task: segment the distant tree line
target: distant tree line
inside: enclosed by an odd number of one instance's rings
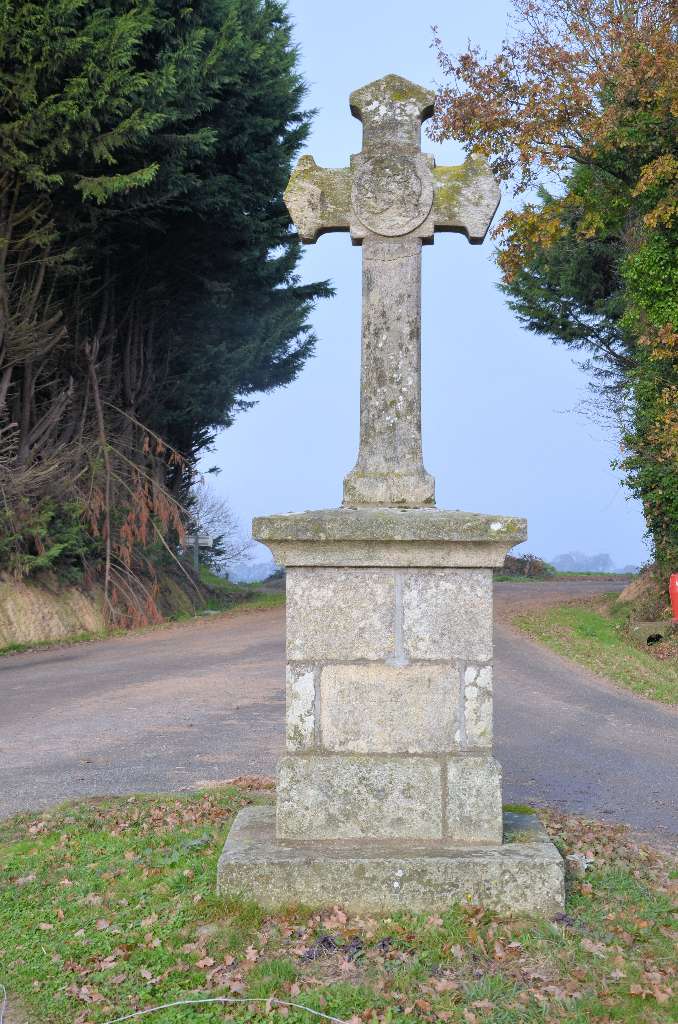
[[[330,293],[326,283],[302,285],[294,273],[300,253],[282,198],[292,160],[310,129],[284,2],[269,0],[0,0],[0,569],[24,574],[53,566],[62,574],[100,574],[111,614],[154,615],[154,567],[168,557],[191,514],[185,510],[198,456],[254,395],[290,383],[314,349],[307,318],[316,298]]]
[[[514,0],[513,32],[494,59],[487,59],[472,45],[461,55],[451,57],[438,39],[438,55],[447,80],[439,94],[433,132],[437,139],[452,137],[487,155],[498,177],[513,184],[515,195],[536,189],[537,199],[505,214],[496,231],[502,291],[526,328],[585,355],[597,403],[613,413],[622,440],[618,462],[630,492],[640,499],[661,578],[678,569],[678,262],[676,252],[678,210],[678,154],[676,146],[676,97],[678,93],[678,53],[674,4],[666,0]]]

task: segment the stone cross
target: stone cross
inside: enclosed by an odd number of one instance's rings
[[[364,125],[363,149],[344,170],[322,169],[308,156],[299,162],[285,196],[303,239],[312,242],[324,231],[347,230],[363,249],[363,321],[360,449],[357,464],[345,481],[343,508],[257,517],[251,531],[286,569],[286,744],[277,769],[276,805],[242,808],[231,828],[219,862],[217,887],[224,896],[244,895],[271,909],[294,902],[320,907],[340,905],[355,913],[440,911],[456,902],[473,902],[499,910],[556,914],[564,908],[563,859],[533,817],[502,812],[501,766],[493,756],[492,571],[503,564],[507,549],[527,538],[525,519],[432,508],[435,487],[422,462],[420,420],[420,268],[422,243],[432,241],[435,230],[462,231],[473,243],[482,241],[497,204],[498,190],[483,162],[472,158],[460,167],[438,168],[420,149],[420,126],[432,110],[433,93],[392,75],[352,93],[351,109]]]
[[[312,243],[324,232],[347,230],[363,251],[363,281],[360,440],[357,464],[344,480],[344,506],[418,507],[435,504],[434,481],[423,466],[421,434],[421,244],[432,243],[435,231],[462,232],[472,244],[482,243],[499,202],[499,188],[484,160],[473,156],[457,167],[436,167],[432,156],[420,152],[421,123],[433,114],[434,93],[398,76],[389,75],[350,94],[350,112],[364,124],[362,152],[351,156],[349,168],[333,169],[319,167],[311,155],[300,158],[285,194],[285,201],[303,242]]]

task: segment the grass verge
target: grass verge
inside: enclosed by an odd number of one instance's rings
[[[55,1024],[95,1024],[175,1000],[225,995],[246,1000],[236,1006],[176,1007],[142,1019],[170,1024],[198,1021],[208,1024],[230,1018],[241,1024],[287,1019],[287,1024],[307,1024],[315,1020],[303,1011],[264,1002],[272,997],[304,1005],[355,1024],[394,1024],[401,1021],[453,1024],[609,1024],[614,1021],[660,1024],[675,1020],[671,999],[672,952],[668,865],[665,855],[634,843],[624,829],[543,811],[545,824],[563,851],[581,853],[590,865],[584,878],[570,881],[566,913],[552,921],[531,917],[502,917],[471,906],[454,906],[430,915],[348,916],[338,907],[315,913],[298,906],[270,916],[248,901],[219,901],[214,892],[216,861],[233,816],[244,804],[270,796],[233,787],[187,797],[138,797],[79,802],[36,817],[19,816],[0,825],[0,981],[6,985],[18,1020]]]
[[[539,609],[522,614],[513,620],[519,628],[561,654],[641,695],[669,704],[678,703],[678,659],[674,657],[661,658],[662,649],[649,651],[647,646],[631,639],[627,633],[628,609],[618,604],[615,593],[600,597]]]

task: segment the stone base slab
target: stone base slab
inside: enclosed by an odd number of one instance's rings
[[[243,808],[233,823],[218,865],[218,892],[222,895],[250,898],[269,910],[296,903],[314,907],[339,905],[351,912],[439,911],[455,903],[474,903],[502,913],[533,913],[552,916],[564,910],[564,865],[561,856],[533,815],[506,814],[504,818],[505,841],[502,846],[482,849],[465,849],[436,843],[342,842],[297,844],[275,840],[275,807],[267,805]]]

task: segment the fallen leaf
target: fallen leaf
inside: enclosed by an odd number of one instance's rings
[[[430,985],[435,991],[440,993],[448,991],[453,991],[459,989],[459,983],[450,979],[442,978],[441,979],[431,978]]]
[[[582,948],[600,958],[605,958],[608,951],[604,943],[600,942],[593,942],[592,940],[584,938],[581,941]]]

